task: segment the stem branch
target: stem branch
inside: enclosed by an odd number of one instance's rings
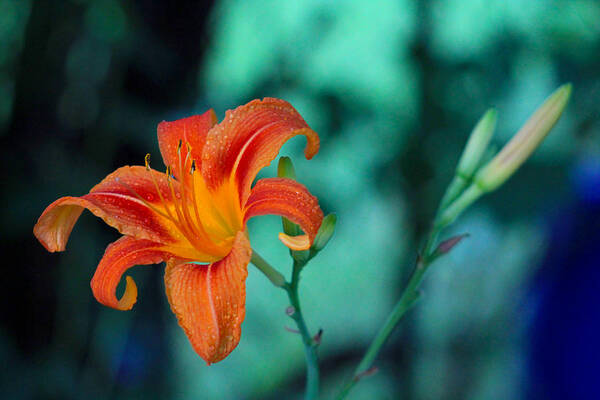
[[[286,285],[284,276],[280,273],[273,267],[253,249],[251,259],[251,263],[257,267],[275,286],[280,287],[285,289]]]

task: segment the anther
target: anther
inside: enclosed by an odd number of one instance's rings
[[[182,145],[182,140],[180,139],[178,143],[177,150],[179,152],[180,152]]]
[[[150,169],[150,153],[147,153],[145,157],[145,166],[147,171],[151,170]]]
[[[193,175],[196,169],[196,167],[195,160],[192,160],[192,162],[190,170],[190,174],[192,174]]]

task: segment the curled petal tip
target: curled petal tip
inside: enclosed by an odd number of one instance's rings
[[[304,152],[307,159],[312,158],[317,152],[319,148],[319,139],[317,133],[312,130],[296,110],[288,102],[278,99],[266,98],[262,100],[254,100],[227,113],[223,121],[211,129],[207,136],[206,145],[203,150],[203,175],[207,182],[209,188],[215,188],[225,180],[232,176],[237,183],[242,203],[247,199],[252,183],[258,172],[275,158],[283,144],[293,137],[299,135],[307,136],[307,144]]]
[[[126,287],[124,292],[121,298],[118,302],[118,306],[117,309],[124,311],[132,309],[133,305],[137,302],[137,287],[134,280],[130,276],[126,276]]]
[[[123,294],[119,300],[116,295],[117,287],[125,271],[136,265],[156,264],[171,256],[157,243],[146,240],[138,240],[129,236],[124,236],[108,246],[103,257],[100,262],[90,283],[93,294],[100,303],[112,308],[123,311],[131,309],[137,300],[137,287],[134,281],[130,276],[126,276],[126,286]]]
[[[279,233],[278,237],[281,242],[290,249],[297,251],[308,250],[311,245],[308,235],[290,236],[284,233]]]
[[[319,207],[317,198],[308,192],[306,187],[290,179],[282,178],[263,178],[256,183],[247,202],[245,212],[245,222],[250,218],[258,215],[273,214],[283,216],[293,223],[299,225],[303,232],[308,235],[307,242],[297,243],[301,236],[291,235],[292,231],[285,231],[285,237],[279,236],[280,240],[289,247],[303,247],[307,250],[314,241],[323,219],[323,213]]]
[[[304,130],[303,134],[307,137],[307,143],[304,152],[305,158],[309,160],[313,158],[318,152],[320,147],[320,139],[310,128]]]

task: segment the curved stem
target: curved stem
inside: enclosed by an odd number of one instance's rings
[[[290,317],[295,321],[302,339],[304,346],[305,355],[307,370],[306,388],[305,399],[310,400],[317,399],[319,391],[319,371],[318,358],[316,350],[316,344],[309,333],[302,313],[298,295],[299,274],[303,265],[295,260],[292,275],[292,280],[287,289],[288,296],[293,310],[290,311]]]
[[[414,269],[404,290],[400,298],[389,315],[387,319],[376,335],[354,372],[353,377],[343,388],[337,398],[339,400],[344,399],[357,382],[368,373],[372,366],[381,349],[401,319],[414,305],[419,297],[419,293],[418,288],[428,267],[433,260],[433,246],[442,227],[434,226],[417,260]]]
[[[424,264],[418,262],[404,292],[385,322],[370,345],[362,359],[354,372],[353,378],[343,388],[337,399],[344,399],[357,382],[368,372],[383,346],[405,313],[410,310],[419,298],[418,287],[426,269]]]
[[[286,284],[284,276],[280,273],[274,268],[263,258],[253,249],[251,259],[251,263],[257,267],[274,285],[278,287],[285,288]]]
[[[319,390],[319,370],[318,359],[315,342],[309,332],[302,313],[298,293],[298,289],[301,269],[307,263],[296,260],[294,260],[291,282],[286,282],[283,276],[255,251],[253,250],[251,261],[274,285],[283,289],[287,292],[291,307],[288,314],[295,322],[303,341],[307,368],[306,390],[305,397],[306,400],[314,400],[318,398]]]

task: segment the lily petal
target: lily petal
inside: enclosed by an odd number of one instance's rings
[[[323,219],[323,213],[319,206],[317,198],[312,195],[305,186],[293,180],[286,178],[265,178],[257,181],[256,185],[252,188],[249,198],[245,206],[244,223],[250,218],[258,215],[273,214],[280,215],[299,225],[308,237],[308,241],[301,236],[293,239],[286,235],[280,238],[285,245],[294,250],[303,250],[309,248],[313,242]]]
[[[91,287],[94,295],[98,302],[110,307],[120,310],[127,310],[131,309],[136,301],[137,295],[137,288],[135,283],[131,277],[126,276],[126,287],[121,299],[117,299],[115,292],[118,284],[124,272],[131,267],[135,265],[156,264],[173,256],[165,250],[161,244],[147,240],[138,240],[128,236],[124,236],[119,239],[108,246],[103,257],[100,262],[91,281]]]
[[[81,197],[64,197],[55,201],[47,207],[38,220],[34,228],[34,234],[47,250],[52,252],[64,250],[73,227],[84,208],[88,209],[95,215],[101,218],[108,224],[126,235],[162,243],[175,243],[182,240],[182,236],[172,222],[155,212],[149,205],[164,212],[164,208],[153,181],[153,176],[164,200],[170,205],[171,194],[164,174],[138,166],[130,167],[126,166],[118,169],[93,188],[90,193]],[[179,191],[177,182],[173,182],[177,194]]]
[[[206,137],[209,131],[218,121],[214,111],[211,109],[201,115],[197,115],[182,119],[170,122],[164,121],[159,124],[157,128],[158,140],[160,151],[165,165],[173,168],[172,170],[175,176],[179,178],[179,162],[178,149],[180,142],[182,142],[181,155],[184,159],[187,153],[186,143],[190,145],[191,158],[196,160],[196,167],[199,168],[202,160],[202,151],[206,141]]]
[[[168,261],[165,276],[165,284],[167,296],[172,309],[195,351],[210,365],[225,358],[239,343],[241,332],[241,325],[245,316],[245,280],[247,276],[247,268],[251,255],[250,244],[244,232],[238,232],[231,252],[223,260],[207,265],[187,264],[183,261],[174,259]]]
[[[305,155],[308,160],[318,152],[319,146],[319,137],[307,124],[297,111],[287,101],[271,98],[266,98],[262,100],[255,100],[226,113],[226,118],[208,133],[203,151],[202,173],[209,188],[214,189],[228,179],[234,179],[239,191],[241,205],[245,202],[249,194],[251,184],[259,170],[268,165],[277,155],[282,145],[291,138],[299,134],[307,136],[307,145],[305,149]]]
[[[299,251],[306,250],[310,249],[311,245],[310,238],[306,235],[290,236],[284,233],[279,233],[278,237],[282,243],[290,249]]]

